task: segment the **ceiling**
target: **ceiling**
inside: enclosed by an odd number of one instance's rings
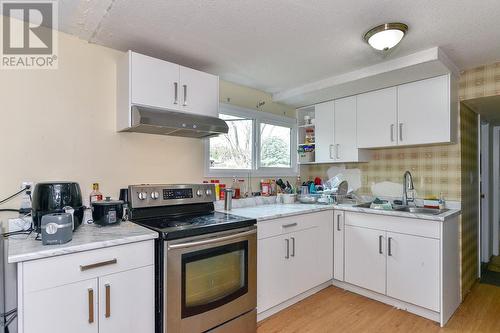
[[[223,79],[260,89],[272,93],[278,92],[375,64],[436,46],[440,47],[461,70],[500,60],[500,6],[497,0],[376,0],[339,1],[325,0],[155,0],[132,1],[122,0],[65,0],[59,2],[60,30],[76,35],[90,42],[121,50],[132,50],[219,75]],[[388,57],[374,51],[361,39],[364,32],[376,25],[398,20],[409,25],[409,34]]]

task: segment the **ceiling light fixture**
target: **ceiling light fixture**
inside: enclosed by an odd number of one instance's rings
[[[368,31],[364,36],[364,40],[371,46],[375,49],[382,51],[386,51],[396,46],[404,37],[408,30],[408,25],[401,23],[386,23],[373,28]]]

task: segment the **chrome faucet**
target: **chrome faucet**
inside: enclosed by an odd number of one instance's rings
[[[414,186],[412,178],[410,171],[406,171],[404,174],[403,179],[403,193],[402,204],[403,206],[407,206],[409,201],[410,202],[414,202],[414,198],[412,193],[412,199],[408,199],[408,190],[412,191],[414,190]]]

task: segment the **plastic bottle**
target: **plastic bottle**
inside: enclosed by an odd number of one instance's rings
[[[103,199],[103,195],[102,194],[99,190],[99,183],[93,183],[92,187],[93,189],[91,193],[90,194],[90,201],[89,199],[90,204],[91,204],[96,201],[99,201]]]
[[[438,200],[439,204],[439,208],[440,210],[445,209],[445,201],[443,192],[440,193],[439,202]]]

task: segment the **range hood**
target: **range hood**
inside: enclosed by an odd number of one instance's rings
[[[214,117],[186,113],[164,109],[135,105],[131,106],[131,126],[123,131],[130,132],[134,132],[176,136],[198,138],[205,138],[228,133],[228,126],[224,120]]]

